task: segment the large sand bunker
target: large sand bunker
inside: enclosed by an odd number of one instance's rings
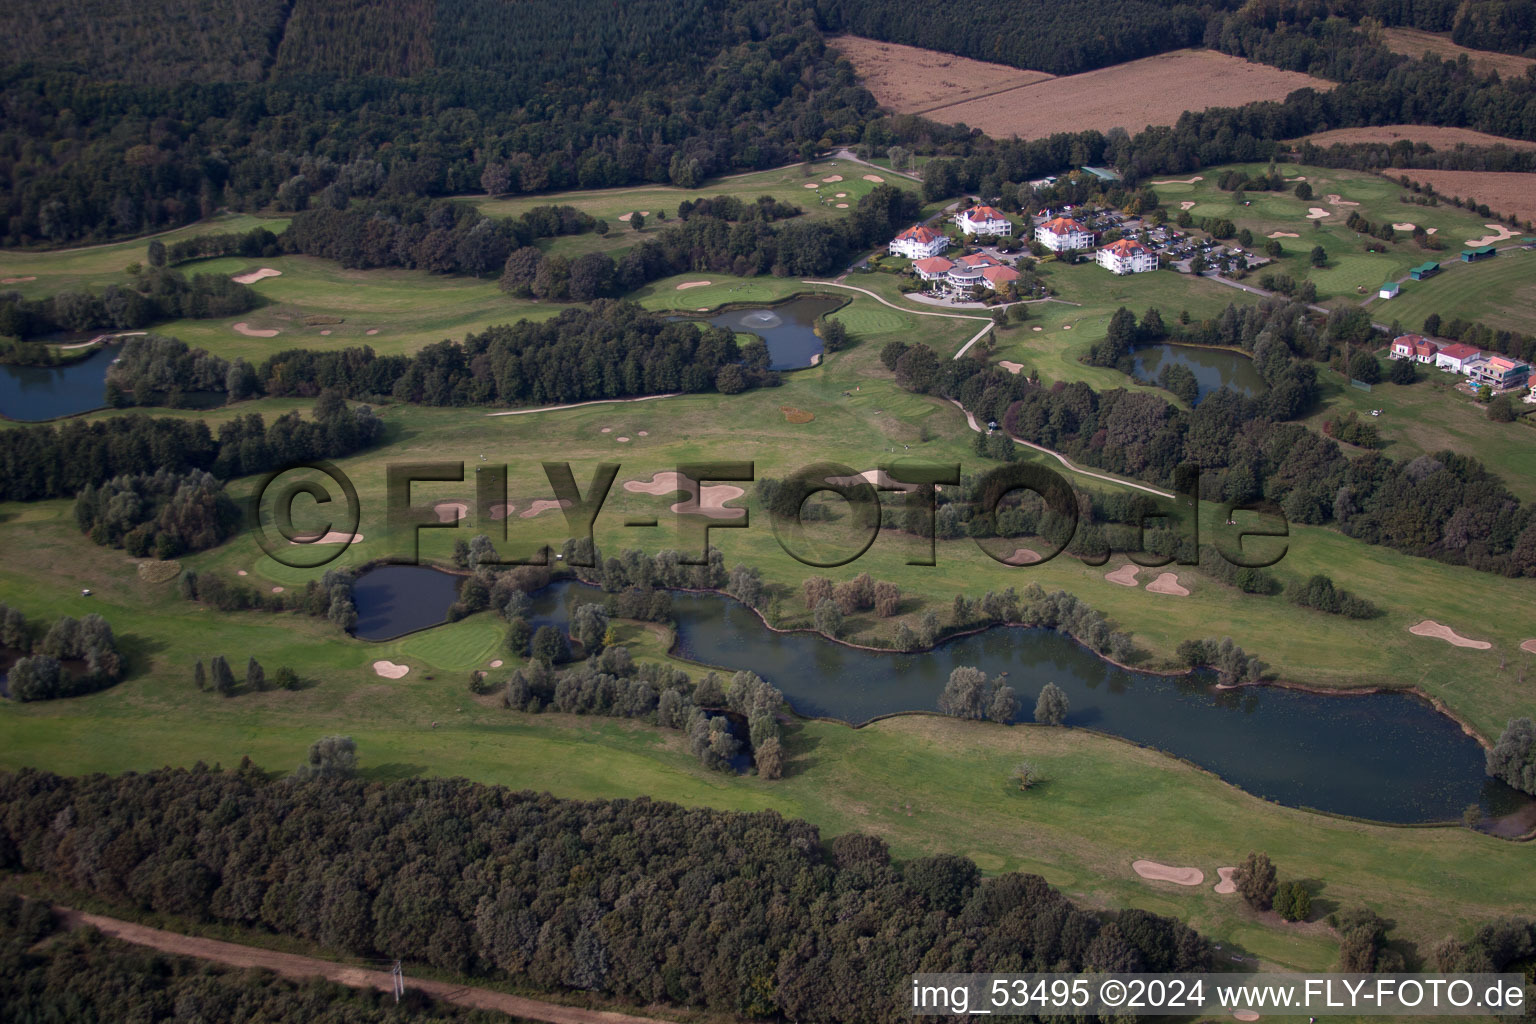
[[[1106,580],[1123,586],[1134,587],[1138,586],[1137,576],[1141,568],[1131,562],[1103,576]]]
[[[738,507],[729,507],[725,504],[746,494],[742,488],[726,484],[706,485],[700,490],[697,482],[674,471],[663,471],[655,474],[650,481],[632,480],[624,482],[624,489],[634,493],[644,493],[659,496],[681,491],[689,495],[685,500],[671,505],[669,510],[678,514],[693,513],[715,518],[737,518],[746,514],[746,509]]]
[[[1042,556],[1031,548],[1017,548],[1013,553],[1003,560],[1004,564],[1015,566],[1034,564],[1043,561]]]
[[[1300,238],[1299,234],[1291,232],[1276,231],[1269,234],[1267,237],[1271,239],[1286,238],[1284,237],[1295,238]]]
[[[1154,186],[1180,184],[1193,184],[1203,180],[1203,176],[1197,175],[1186,179],[1169,179],[1153,181],[1149,183]]]
[[[838,174],[834,174],[829,176],[824,177],[821,179],[823,183],[835,183],[844,180],[843,176]]]
[[[1467,239],[1466,244],[1470,247],[1480,247],[1495,244],[1516,236],[1515,232],[1510,231],[1507,227],[1498,224],[1484,223],[1491,233],[1476,239]]]
[[[1136,860],[1132,865],[1134,871],[1143,878],[1172,882],[1176,884],[1188,886],[1198,886],[1204,882],[1204,873],[1197,867],[1175,867],[1148,860]]]
[[[1405,231],[1412,232],[1416,226],[1413,222],[1394,222],[1392,225],[1394,231]]]
[[[1197,205],[1195,201],[1180,201],[1180,211],[1187,211]]]
[[[1523,641],[1520,646],[1522,651],[1530,653],[1536,654],[1536,638]]]
[[[1307,218],[1313,220],[1323,219],[1329,216],[1329,212],[1327,210],[1313,206],[1309,208]]]
[[[253,328],[246,322],[238,322],[232,325],[232,330],[239,334],[249,337],[269,338],[277,336],[280,332],[276,329],[261,329]]]
[[[826,478],[828,483],[841,487],[852,487],[862,482],[874,485],[877,489],[905,491],[917,490],[920,485],[904,483],[896,480],[881,469],[873,469],[851,476],[830,476]]]
[[[705,280],[695,280],[680,283],[676,286],[676,290],[683,290],[710,285],[712,282]]]
[[[394,663],[388,660],[378,660],[372,663],[372,668],[379,677],[394,679],[403,678],[410,670],[408,666]]]
[[[281,276],[281,271],[271,268],[264,268],[258,270],[232,277],[233,282],[245,285],[252,284],[269,277]]]
[[[354,534],[334,530],[321,535],[301,535],[290,544],[321,544],[344,543],[356,543],[364,540],[364,535],[360,533]]]
[[[862,176],[864,180],[876,183],[884,183],[885,179],[879,175],[873,174],[866,174]]]
[[[511,503],[498,503],[492,505],[490,509],[490,516],[492,520],[499,520],[507,518],[515,509],[515,505]]]
[[[570,507],[572,503],[567,499],[552,500],[546,499],[532,501],[530,508],[519,514],[519,518],[530,518],[535,517],[546,511]]]
[[[444,501],[436,503],[433,507],[439,518],[440,522],[447,523],[453,523],[465,518],[468,514],[469,507],[466,503],[458,501]]]
[[[1179,584],[1177,574],[1170,572],[1160,573],[1157,578],[1146,585],[1146,591],[1153,593],[1180,596],[1188,596],[1190,591]]]
[[[1216,870],[1220,879],[1214,887],[1214,891],[1219,894],[1228,895],[1237,893],[1236,884],[1233,878],[1235,867],[1221,867]]]
[[[1021,372],[1023,368],[1023,364],[1006,360],[1000,361],[998,365],[1011,373],[1016,375]]]
[[[1408,631],[1415,635],[1440,639],[1458,647],[1486,650],[1492,647],[1491,642],[1470,639],[1462,636],[1449,627],[1428,618],[1409,627]]]
[[[1325,199],[1330,205],[1337,206],[1356,206],[1361,205],[1357,202],[1344,200],[1339,194],[1328,194]]]

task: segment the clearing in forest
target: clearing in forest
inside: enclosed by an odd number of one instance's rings
[[[897,113],[914,114],[1054,78],[1051,74],[981,61],[933,50],[848,35],[830,39],[828,44],[853,64],[864,84],[881,105]]]

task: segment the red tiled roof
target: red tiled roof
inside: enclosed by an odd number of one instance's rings
[[[994,285],[1005,284],[1019,279],[1019,274],[1012,268],[1000,265],[986,268],[982,272],[983,276]]]
[[[995,221],[1006,220],[1006,216],[999,210],[992,206],[984,205],[963,212],[963,216],[972,221]]]
[[[1104,248],[1115,255],[1123,258],[1151,253],[1147,248],[1134,240],[1122,238]]]
[[[1041,226],[1056,235],[1064,235],[1072,233],[1085,233],[1086,229],[1082,224],[1074,219],[1065,217],[1056,217]]]
[[[915,261],[913,265],[916,269],[925,273],[943,273],[948,271],[954,264],[949,260],[943,257],[936,256]]]
[[[1480,350],[1473,346],[1461,343],[1454,343],[1442,347],[1439,353],[1455,359],[1463,360],[1478,354]]]
[[[1406,345],[1411,345],[1416,344],[1424,340],[1421,335],[1415,334],[1405,334],[1395,338],[1393,343],[1402,343]]]
[[[974,254],[960,257],[958,262],[968,267],[977,268],[995,266],[999,265],[997,261],[985,254]]]
[[[896,236],[898,240],[910,240],[925,244],[931,243],[941,237],[940,233],[926,226],[916,225],[903,231]]]

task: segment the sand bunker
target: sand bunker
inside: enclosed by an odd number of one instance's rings
[[[843,176],[834,173],[833,175],[827,176],[821,179],[823,183],[833,183],[843,181]]]
[[[1391,224],[1395,231],[1407,231],[1411,232],[1415,229],[1415,225],[1411,222],[1399,222]]]
[[[623,443],[628,443],[630,440],[630,438],[626,436],[620,436],[616,438],[616,442]]]
[[[280,332],[276,329],[261,329],[253,328],[246,322],[239,322],[232,325],[232,329],[237,333],[249,337],[253,337],[268,338],[277,336]]]
[[[1308,180],[1306,176],[1302,176],[1288,177],[1283,180],[1293,182],[1297,182],[1304,181]]]
[[[1308,219],[1315,220],[1325,218],[1329,216],[1329,212],[1324,209],[1316,207],[1310,207],[1307,216]]]
[[[1361,205],[1357,202],[1344,200],[1339,194],[1328,194],[1325,199],[1330,205],[1337,206],[1356,206]]]
[[[488,664],[490,668],[497,668],[502,667],[504,663],[502,659],[493,659]]]
[[[1016,375],[1021,372],[1023,368],[1023,364],[1009,361],[1000,361],[998,365],[1011,373]]]
[[[373,662],[372,667],[376,674],[381,677],[395,679],[404,677],[410,671],[408,666],[396,664],[388,660],[380,660]]]
[[[1247,1009],[1236,1009],[1231,1012],[1235,1019],[1240,1021],[1251,1022],[1260,1020],[1261,1016],[1258,1012]]]
[[[885,179],[878,175],[872,174],[866,174],[862,176],[864,180],[876,183],[884,183]]]
[[[1147,860],[1136,860],[1132,865],[1134,871],[1142,877],[1154,880],[1165,881],[1187,886],[1197,886],[1203,883],[1204,875],[1200,869],[1193,867],[1174,867]]]
[[[1031,548],[1017,548],[1013,553],[1003,560],[1004,564],[1015,566],[1033,564],[1042,561],[1042,556]]]
[[[1195,201],[1180,201],[1180,211],[1187,211],[1197,204]]]
[[[687,493],[689,497],[670,506],[670,511],[677,514],[693,513],[715,518],[737,518],[746,514],[746,510],[738,507],[727,507],[725,503],[745,495],[744,489],[730,485],[705,485],[700,495],[695,481],[674,471],[663,471],[655,474],[650,481],[632,480],[624,482],[624,489],[631,492],[655,495],[665,495],[681,491]]]
[[[841,209],[845,209],[849,208],[849,204],[845,203],[835,203],[836,208]]]
[[[645,430],[638,431],[637,436],[644,437],[649,436],[649,432]]]
[[[1221,867],[1216,870],[1220,879],[1214,887],[1214,893],[1225,895],[1235,894],[1237,890],[1233,875],[1236,867]]]
[[[815,189],[819,188],[819,184],[814,182],[810,182],[802,186],[806,189]],[[628,219],[626,218],[620,218],[623,219]]]
[[[712,282],[705,280],[697,280],[679,283],[676,287],[676,290],[685,290],[698,287],[710,285]]]
[[[843,192],[840,192],[836,194],[835,198],[846,198],[847,193]]]
[[[843,477],[839,476],[827,477],[827,482],[834,485],[844,487],[851,487],[863,482],[869,483],[880,489],[906,491],[917,490],[920,485],[903,483],[896,480],[880,469],[874,469],[852,476]]]
[[[1480,247],[1497,243],[1515,237],[1515,232],[1510,231],[1507,227],[1497,224],[1485,223],[1485,226],[1491,233],[1477,239],[1467,239],[1466,244],[1470,247]]]
[[[1105,580],[1124,586],[1133,587],[1139,586],[1137,578],[1140,567],[1131,562],[1115,570],[1104,575]]]
[[[281,271],[270,268],[262,268],[255,271],[232,277],[233,282],[245,285],[252,284],[269,277],[281,276]]]
[[[515,505],[510,503],[499,503],[491,506],[490,515],[492,520],[499,520],[507,518],[515,509]]]
[[[270,589],[273,594],[278,594],[284,592],[285,588],[281,586],[275,586]]]
[[[313,544],[354,543],[361,542],[365,536],[361,534],[351,534],[341,531],[332,530],[322,535],[300,535],[297,539],[290,541],[290,544]]]
[[[321,336],[328,336],[332,334],[332,330],[326,329],[319,332]]]
[[[377,329],[370,329],[364,332],[369,336],[377,335],[380,331]]]
[[[1460,635],[1450,628],[1433,620],[1425,619],[1409,627],[1408,631],[1415,635],[1440,639],[1458,647],[1486,650],[1492,647],[1491,642],[1470,639]]]
[[[600,433],[605,434],[611,433],[613,429],[612,427],[603,427],[600,429]]]
[[[1536,654],[1536,638],[1523,641],[1520,646],[1521,650],[1530,653]]]
[[[237,570],[237,575],[242,576],[248,576],[249,574],[247,570]]]
[[[553,500],[541,499],[533,502],[529,509],[519,514],[520,518],[530,518],[535,517],[546,511],[568,507],[572,504],[568,499]]]
[[[1300,238],[1299,234],[1290,232],[1277,231],[1269,234],[1267,237],[1271,239],[1286,238],[1284,237],[1295,238]]]
[[[9,277],[0,280],[0,284],[15,284],[36,281],[36,275],[27,275],[29,276]]]
[[[1151,185],[1193,184],[1203,180],[1203,176],[1197,175],[1187,179],[1171,179],[1155,181],[1150,182]]]
[[[1149,592],[1177,596],[1188,596],[1190,591],[1179,584],[1177,574],[1169,572],[1161,573],[1155,580],[1148,583],[1145,589]]]
[[[1043,327],[1039,326],[1036,326],[1032,328],[1033,331],[1038,332],[1043,331]]]
[[[447,523],[453,523],[464,518],[468,515],[469,508],[466,503],[457,501],[445,501],[436,503],[433,507],[439,518],[440,522]]]

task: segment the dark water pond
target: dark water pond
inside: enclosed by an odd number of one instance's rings
[[[744,606],[720,596],[675,593],[673,603],[678,629],[677,656],[732,670],[750,669],[777,686],[799,713],[858,723],[898,711],[932,710],[952,668],[968,664],[1005,679],[1021,699],[1020,721],[1031,721],[1034,701],[1046,681],[1064,688],[1072,704],[1067,724],[1102,731],[1175,754],[1258,796],[1289,805],[1396,823],[1455,820],[1469,803],[1480,802],[1490,814],[1507,814],[1527,802],[1518,793],[1484,775],[1482,748],[1451,719],[1409,694],[1322,695],[1275,687],[1217,691],[1208,677],[1167,677],[1119,669],[1054,631],[1007,627],[955,639],[926,654],[861,651],[809,633],[775,634]],[[454,598],[452,578],[434,569],[398,566],[372,570],[357,583],[359,635],[382,639],[441,621]],[[564,581],[534,595],[533,625],[565,625],[577,604],[601,599],[600,591]]]
[[[107,370],[120,353],[115,346],[104,346],[85,358],[63,366],[43,367],[0,365],[0,414],[14,420],[33,422],[98,410],[105,406],[104,387]]]
[[[842,300],[828,296],[805,296],[775,305],[736,309],[705,318],[711,325],[723,327],[738,333],[749,333],[763,338],[769,349],[772,369],[785,370],[811,366],[815,357],[823,353],[823,341],[813,330],[817,319],[842,305]]]
[[[1171,344],[1161,344],[1136,349],[1132,354],[1136,377],[1155,383],[1164,365],[1183,365],[1193,372],[1198,385],[1197,403],[1205,398],[1207,394],[1224,386],[1251,397],[1263,391],[1266,385],[1249,357],[1230,351]]]

